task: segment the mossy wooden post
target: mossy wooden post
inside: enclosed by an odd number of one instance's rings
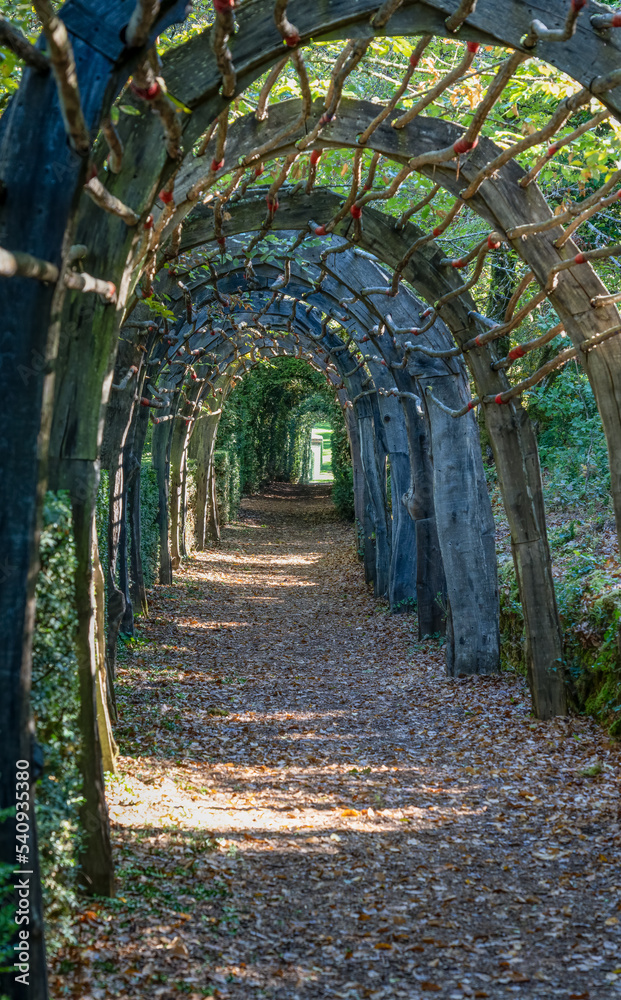
[[[362,461],[370,505],[369,513],[373,523],[373,532],[375,536],[375,560],[374,591],[376,596],[385,596],[388,592],[390,574],[391,544],[385,487],[385,462],[386,454],[380,437],[376,432],[376,425],[379,421],[379,413],[368,396],[353,404],[356,409],[359,429]]]
[[[391,521],[392,527],[390,575],[388,595],[391,612],[412,612],[416,604],[417,556],[415,524],[401,502],[401,497],[409,488],[412,476],[407,432],[403,409],[398,399],[393,396],[378,396],[378,405],[389,457],[392,509]],[[372,369],[375,385],[379,388],[394,388],[394,380],[387,370],[374,365]]]
[[[3,696],[0,711],[0,810],[15,806],[15,759],[31,761],[32,727],[29,707],[31,650],[38,539],[38,525],[45,480],[45,463],[53,387],[50,377],[56,352],[64,289],[27,278],[12,277],[0,279],[0,309],[3,319],[3,362],[0,368],[0,388],[10,422],[0,442],[0,548],[2,552],[4,585],[0,589],[0,674]],[[62,118],[54,76],[25,67],[19,89],[2,117],[0,129],[0,174],[3,183],[0,204],[0,242],[4,249],[32,254],[60,268],[70,242],[68,232],[87,169],[87,157],[77,155],[70,146]],[[95,45],[102,18],[101,5],[90,0],[80,3],[81,32],[74,34],[71,18],[78,4],[65,5],[69,40],[72,47],[87,131],[97,132],[102,114],[128,75],[128,60],[120,34],[127,17],[125,4],[110,2],[105,13],[107,45]],[[47,988],[45,952],[41,925],[41,894],[37,865],[29,884],[33,919],[29,987],[15,982],[13,973],[1,975],[0,988],[15,1000],[46,1000]],[[15,822],[7,820],[0,825],[0,861],[15,865]],[[83,517],[82,558],[89,562],[91,517]],[[153,31],[157,34],[171,5],[166,1]],[[99,887],[103,893],[110,880],[105,871]],[[98,828],[105,818],[96,817]],[[82,634],[84,648],[88,637]]]
[[[218,540],[219,533],[214,537],[217,521],[214,525],[214,513],[215,481],[213,465],[216,440],[220,416],[220,410],[216,413],[210,414],[204,413],[196,422],[190,444],[190,456],[196,462],[195,483],[195,542],[198,550],[205,550],[207,539]],[[215,407],[215,400],[207,400],[208,405]]]
[[[173,426],[170,439],[169,476],[169,506],[170,516],[169,529],[171,565],[173,570],[178,568],[181,562],[182,494],[185,467],[187,456],[187,442],[188,434],[185,420],[181,416],[177,416],[172,422]]]
[[[72,508],[76,558],[76,606],[78,621],[76,640],[80,694],[80,732],[81,736],[80,759],[83,801],[79,812],[84,837],[80,857],[80,877],[85,891],[92,895],[109,896],[114,895],[114,873],[107,806],[105,796],[103,761],[97,714],[97,650],[96,646],[97,626],[93,568],[93,501],[90,494],[96,491],[97,482],[94,478],[81,498],[72,497]]]
[[[116,758],[118,748],[114,739],[110,717],[111,711],[116,722],[116,707],[113,687],[108,682],[106,658],[105,623],[105,579],[99,555],[97,532],[95,519],[92,521],[92,557],[95,617],[95,651],[97,664],[96,669],[97,687],[96,691],[98,731],[102,754],[102,764],[104,772],[116,772]]]
[[[344,415],[351,455],[354,505],[354,513],[359,542],[364,523],[365,493],[364,475],[362,465],[358,427],[351,407],[346,406],[344,411]],[[359,546],[358,553],[360,558]]]
[[[130,538],[130,595],[134,612],[144,616],[148,616],[148,606],[141,550],[142,538],[141,509],[141,483],[142,457],[148,429],[148,408],[141,406],[134,408],[134,414],[126,448],[128,461],[132,461],[132,469],[129,474],[128,495],[128,511]]]
[[[212,414],[204,413],[197,420],[193,430],[188,453],[191,459],[196,463],[194,505],[194,541],[197,549],[201,551],[206,548],[205,542],[209,536],[207,521],[207,508],[209,503],[210,485],[213,474],[213,460],[220,417],[220,412]],[[215,406],[215,401],[211,399],[206,401],[207,405]]]

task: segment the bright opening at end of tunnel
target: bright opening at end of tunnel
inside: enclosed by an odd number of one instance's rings
[[[312,475],[311,482],[332,482],[334,478],[332,470],[332,427],[327,423],[320,423],[311,429]]]

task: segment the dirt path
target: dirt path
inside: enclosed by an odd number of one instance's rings
[[[90,906],[81,917],[79,946],[64,956],[63,974],[54,979],[55,997],[203,998],[315,1000],[322,998],[526,997],[621,998],[619,790],[619,751],[586,719],[543,724],[533,721],[521,679],[446,681],[436,643],[417,643],[412,617],[391,615],[368,594],[352,550],[353,529],[337,521],[325,486],[298,488],[279,486],[243,503],[242,519],[225,531],[222,547],[197,556],[179,573],[174,587],[159,588],[143,631],[147,643],[132,651],[120,675],[122,775],[111,784],[110,797],[119,870],[119,901]]]

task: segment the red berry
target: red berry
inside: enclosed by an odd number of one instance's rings
[[[165,204],[170,204],[173,200],[173,192],[165,189],[162,189],[159,193],[159,197],[161,201]]]
[[[360,219],[362,212],[362,207],[356,204],[353,204],[350,209],[350,213],[354,219]]]
[[[311,164],[316,165],[318,162],[322,154],[322,151],[316,149],[311,152],[310,159]]]
[[[478,143],[478,136],[473,141],[469,141],[464,138],[457,140],[453,145],[453,149],[456,155],[459,155],[467,152],[476,147]]]

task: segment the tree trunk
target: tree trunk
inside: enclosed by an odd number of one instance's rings
[[[213,472],[213,459],[220,416],[220,412],[200,417],[194,428],[190,444],[190,452],[192,459],[196,461],[195,484],[195,543],[198,550],[205,550],[207,538],[214,538],[214,528],[217,524],[217,516],[214,523],[215,482]]]
[[[359,422],[362,460],[371,508],[370,513],[373,523],[375,539],[376,569],[374,579],[374,592],[376,596],[385,596],[388,592],[390,573],[391,552],[390,547],[390,533],[387,512],[383,468],[385,460],[385,452],[380,454],[375,433],[373,416],[369,411],[369,415],[359,416]]]
[[[97,719],[97,673],[96,618],[92,555],[94,492],[96,483],[93,483],[93,499],[82,500],[72,498],[73,521],[76,552],[76,606],[78,621],[76,648],[78,662],[80,695],[80,724],[81,740],[80,763],[83,784],[82,791],[84,801],[80,811],[81,825],[85,835],[80,857],[81,877],[85,890],[91,895],[114,896],[114,873],[107,806],[105,796],[102,755]]]
[[[102,764],[104,772],[115,773],[118,748],[114,739],[111,726],[109,706],[113,706],[112,713],[115,720],[117,716],[114,690],[107,682],[105,629],[105,580],[99,556],[97,535],[95,519],[93,518],[92,558],[95,611],[95,646],[97,662],[97,688],[96,692],[97,702],[97,718],[99,738],[102,752]]]
[[[128,515],[128,488],[127,481],[124,474],[124,482],[121,500],[121,517],[119,541],[119,587],[124,599],[124,611],[119,630],[125,635],[134,636],[134,618],[130,592],[129,562]]]
[[[122,535],[122,524],[124,516],[124,504],[123,499],[124,487],[123,452],[118,457],[116,466],[111,466],[109,473],[108,551],[107,574],[107,638],[106,647],[108,680],[110,685],[114,685],[116,677],[117,644],[122,621],[125,613],[125,597],[123,591],[117,586],[116,579],[117,563],[119,555],[119,547]]]
[[[536,715],[543,719],[566,714],[567,708],[563,661],[563,642],[556,600],[546,528],[541,477],[536,440],[528,415],[517,401],[512,401],[506,406],[486,406],[486,417],[500,485],[511,530],[513,555],[524,616],[526,641],[525,652],[529,683]],[[516,436],[520,446],[516,449]]]
[[[134,409],[132,424],[126,445],[127,460],[132,460],[133,471],[130,477],[127,493],[127,509],[129,521],[130,541],[130,596],[134,613],[147,616],[148,608],[141,550],[142,534],[141,507],[141,484],[142,458],[148,427],[148,412],[145,407],[139,406]]]
[[[169,478],[170,546],[172,570],[178,568],[181,562],[182,550],[181,538],[182,520],[182,488],[187,456],[187,429],[185,423],[181,418],[172,421],[173,427],[171,438],[169,458]]]
[[[481,482],[483,475],[479,434],[474,414],[470,413],[457,420],[430,402],[429,413],[432,441],[434,480],[434,505],[440,545],[445,561],[447,590],[450,613],[450,634],[452,641],[447,643],[447,671],[450,675],[498,673],[499,669],[499,607],[495,545],[495,528],[488,496],[481,493]],[[431,380],[434,396],[449,406],[459,406],[461,402],[454,379],[444,377]]]

